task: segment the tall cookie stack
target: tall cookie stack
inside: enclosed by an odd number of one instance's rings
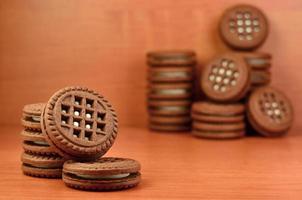
[[[61,177],[67,186],[77,189],[90,190],[107,190],[126,189],[136,186],[140,181],[140,164],[135,160],[123,158],[102,157],[112,146],[117,135],[117,117],[110,103],[102,96],[92,90],[81,87],[66,87],[56,92],[49,100],[46,104],[34,104],[25,106],[23,112],[22,123],[25,128],[22,134],[25,143],[23,143],[25,152],[22,156],[22,171],[27,175],[48,178],[57,178]]]
[[[192,101],[194,86],[193,88],[194,74],[194,67],[196,64],[196,57],[194,52],[190,51],[160,51],[156,52],[151,52],[147,54],[147,61],[149,66],[148,73],[148,80],[149,84],[148,89],[148,95],[147,100],[149,116],[149,126],[151,130],[160,131],[186,131],[190,130],[191,125],[190,110]]]
[[[24,152],[21,157],[22,163],[22,169],[24,174],[38,177],[59,178],[62,176],[62,169],[65,159],[57,154],[53,148],[49,145],[46,139],[42,133],[42,128],[40,123],[41,119],[42,110],[44,109],[45,104],[41,103],[31,104],[24,106],[23,111],[21,122],[24,128],[21,133],[23,140],[23,146]]]

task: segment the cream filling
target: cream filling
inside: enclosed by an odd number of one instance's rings
[[[271,62],[267,59],[255,58],[252,58],[248,59],[248,61],[249,65],[260,66],[265,65],[270,63]]]
[[[108,175],[89,175],[77,174],[76,176],[80,178],[92,180],[100,180],[104,179],[111,180],[125,178],[131,175],[129,174],[131,173],[124,173],[124,174]]]
[[[173,71],[175,72],[159,72],[155,74],[156,77],[171,78],[186,78],[190,76],[190,73],[178,71]]]
[[[26,141],[24,142],[30,145],[43,146],[49,146],[49,144],[45,141]]]
[[[154,90],[153,93],[157,94],[168,95],[179,95],[188,94],[189,91],[185,89],[156,89],[158,90]]]
[[[41,121],[41,117],[39,116],[32,116],[32,120],[36,122],[40,122]]]
[[[59,167],[47,166],[48,165],[42,166],[36,166],[31,164],[23,163],[24,166],[35,168],[42,169],[59,169]]]

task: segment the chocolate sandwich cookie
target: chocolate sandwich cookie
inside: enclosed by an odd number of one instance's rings
[[[63,179],[64,183],[68,186],[76,189],[89,190],[117,190],[131,188],[139,184],[141,178],[140,169],[140,165],[137,161],[130,159],[124,158],[120,158],[104,157],[92,162],[83,163],[70,160],[64,163],[63,172]]]
[[[164,132],[184,132],[189,131],[191,130],[190,123],[184,124],[168,124],[154,123],[150,123],[149,126],[150,130]]]
[[[243,104],[239,103],[233,103],[223,104],[206,101],[202,101],[198,102],[195,102],[192,106],[192,112],[198,114],[208,115],[213,116],[224,116],[226,117],[239,115],[244,113],[245,111],[245,107]]]
[[[50,146],[46,140],[41,138],[35,137],[36,138],[32,137],[34,138],[27,138],[27,139],[23,141],[23,147],[24,151],[31,154],[40,155],[58,155],[54,148],[55,147]]]
[[[193,93],[192,88],[193,88],[192,83],[171,83],[161,84],[155,83],[149,85],[149,95],[148,93],[149,98],[154,99],[186,99],[191,98]]]
[[[283,135],[289,130],[293,122],[293,109],[290,101],[282,92],[271,87],[265,86],[267,87],[262,87],[257,89],[253,91],[249,99],[247,104],[248,112],[247,111],[248,120],[254,129],[261,135],[270,137]]]
[[[191,121],[191,117],[189,115],[181,116],[162,116],[154,115],[150,115],[149,120],[150,123],[157,124],[181,124],[181,125],[190,123]]]
[[[191,67],[184,67],[181,66],[177,67],[153,67],[149,68],[148,75],[148,77],[149,81],[154,82],[192,82],[193,78],[193,68]]]
[[[263,86],[269,84],[271,81],[271,72],[264,70],[252,70],[251,75],[251,82],[252,86],[258,86],[262,85]]]
[[[32,141],[43,142],[47,143],[46,142],[45,138],[41,131],[28,129],[25,129],[21,131],[21,135],[23,140],[26,141]]]
[[[193,129],[196,130],[211,132],[218,132],[216,133],[222,132],[239,131],[244,131],[245,129],[245,125],[244,121],[236,123],[217,123],[199,122],[195,121],[193,124]]]
[[[186,115],[190,114],[191,102],[190,100],[149,100],[148,103],[148,112],[152,115],[175,116],[178,115]]]
[[[26,129],[41,130],[41,125],[40,125],[42,109],[43,111],[45,104],[43,103],[37,103],[35,104],[29,104],[24,106],[23,111],[21,122],[22,124]]]
[[[56,92],[48,101],[42,114],[42,130],[45,135],[47,141],[59,154],[65,158],[79,160],[92,160],[101,156],[107,152],[114,142],[117,135],[117,118],[114,110],[107,100],[105,100],[103,96],[89,89],[81,87],[66,87]]]
[[[270,53],[260,52],[243,52],[245,53],[240,53],[241,57],[242,55],[248,65],[250,66],[252,70],[268,70],[271,66],[271,59],[272,57]]]
[[[21,157],[22,163],[22,169],[24,174],[26,175],[38,177],[49,178],[60,178],[62,175],[62,167],[65,161],[62,157],[56,156],[48,156],[34,155],[26,153],[23,153]]]
[[[187,51],[176,50],[172,51],[159,51],[149,52],[147,55],[147,63],[152,66],[170,66],[189,65],[195,65],[196,63],[196,56],[194,52],[192,51]]]
[[[236,123],[244,121],[244,114],[234,115],[228,115],[230,116],[224,115],[226,116],[220,115],[222,116],[218,115],[203,114],[199,114],[192,112],[192,119],[195,121],[205,122],[214,123]]]
[[[262,11],[257,8],[253,6],[249,5],[240,4],[232,7],[226,10],[222,16],[220,22],[219,26],[220,34],[224,42],[231,47],[236,49],[245,50],[249,50],[254,49],[260,46],[266,39],[269,31],[268,22],[266,17]]]
[[[245,131],[233,131],[215,132],[207,131],[193,130],[192,134],[197,137],[205,138],[210,139],[231,139],[240,138],[245,136]]]
[[[242,57],[231,53],[227,53],[217,57],[204,68],[201,78],[201,87],[206,96],[211,99],[217,101],[222,102],[237,101],[243,98],[249,89],[250,83],[250,78],[251,70]]]

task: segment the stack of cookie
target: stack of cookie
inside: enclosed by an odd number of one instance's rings
[[[232,138],[245,136],[246,126],[244,122],[244,113],[248,116],[248,121],[255,130],[262,135],[267,136],[279,136],[285,134],[291,126],[293,119],[293,110],[290,102],[282,92],[268,86],[271,80],[270,65],[271,67],[271,55],[267,53],[253,52],[246,52],[258,48],[265,40],[268,34],[268,24],[265,15],[258,9],[249,5],[238,5],[226,10],[221,19],[219,28],[221,37],[226,44],[235,50],[241,50],[245,52],[238,52],[226,53],[218,56],[204,68],[201,78],[201,87],[208,99],[207,101],[194,103],[192,112],[194,135],[209,138]],[[246,110],[244,104],[246,104],[247,109]]]
[[[112,107],[106,99],[94,91],[86,88],[78,87],[67,87],[56,92],[49,100],[46,104],[35,104],[25,106],[22,121],[25,129],[22,133],[24,140],[24,148],[25,152],[22,156],[22,160],[23,164],[22,169],[25,175],[49,178],[62,177],[67,186],[78,189],[91,190],[107,190],[124,189],[136,186],[140,180],[140,164],[135,160],[123,158],[104,158],[102,157],[110,148],[114,142],[117,135],[117,117]]]
[[[251,73],[248,66],[242,57],[231,53],[227,53],[218,56],[204,68],[201,79],[201,87],[208,99],[206,101],[196,102],[193,105],[192,113],[193,123],[193,134],[200,137],[221,139],[238,138],[245,135],[245,125],[244,120],[245,106],[241,101],[246,95],[249,89]]]
[[[221,37],[227,45],[235,50],[246,51],[240,55],[244,57],[246,63],[251,67],[251,88],[256,88],[270,84],[271,78],[270,68],[271,64],[271,56],[269,53],[257,52],[252,52],[254,50],[262,45],[266,39],[269,31],[268,22],[266,17],[262,11],[255,7],[250,5],[237,5],[230,8],[225,11],[221,19],[219,28]]]
[[[271,80],[271,74],[270,70],[271,64],[271,58],[272,58],[271,54],[262,52],[247,52],[241,54],[249,66],[251,70],[251,89],[255,89],[270,84]]]
[[[148,88],[148,98],[149,126],[151,130],[162,131],[185,131],[190,130],[191,125],[190,110],[194,87],[193,88],[194,72],[194,67],[196,64],[196,60],[195,53],[191,51],[160,51],[156,52],[151,52],[147,54],[147,61],[149,65],[148,74],[149,87]]]
[[[54,150],[48,143],[42,133],[42,128],[40,123],[41,119],[42,110],[44,109],[45,104],[41,103],[31,104],[24,106],[23,111],[21,122],[24,128],[21,133],[23,140],[23,146],[24,152],[21,157],[22,163],[22,168],[23,172],[27,175],[39,177],[58,178],[62,177],[62,169],[65,159],[57,154]]]
[[[244,136],[245,132],[245,127],[244,116],[245,110],[244,105],[239,103],[227,104],[228,105],[214,103],[212,102],[202,101],[204,102],[196,102],[192,107],[193,131],[193,135],[205,138],[223,139],[226,138],[238,138]]]

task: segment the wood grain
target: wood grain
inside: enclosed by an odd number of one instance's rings
[[[0,199],[6,200],[21,199],[27,200],[42,199],[71,199],[75,200],[96,199],[110,199],[114,200],[121,199],[125,200],[130,199],[226,199],[234,200],[239,199],[272,199],[276,200],[295,199],[300,200],[302,196],[301,186],[302,182],[302,151],[301,147],[302,143],[301,135],[298,130],[293,130],[290,137],[270,139],[255,137],[226,141],[218,141],[198,139],[188,134],[163,134],[153,133],[141,128],[121,128],[116,142],[106,156],[117,156],[133,158],[141,162],[142,166],[142,183],[137,187],[129,190],[112,192],[88,192],[74,190],[66,187],[61,180],[52,180],[29,177],[22,174],[20,156],[22,151],[21,146],[21,139],[18,134],[22,127],[1,127],[0,144],[0,156],[1,160],[0,171]]]
[[[18,124],[23,104],[46,101],[53,92],[66,85],[84,85],[95,89],[107,97],[117,110],[122,125],[142,126],[146,124],[145,98],[146,90],[146,74],[145,53],[150,50],[161,49],[193,49],[198,53],[199,67],[208,62],[214,55],[227,50],[217,35],[217,22],[224,9],[237,3],[251,2],[247,0],[212,1],[188,0],[155,0],[144,2],[137,0],[112,0],[108,1],[90,0],[30,0],[26,1],[18,0],[0,0],[0,124]],[[273,85],[285,91],[292,100],[297,113],[302,113],[302,84],[301,73],[302,53],[301,49],[302,43],[301,35],[302,29],[302,0],[284,1],[256,0],[251,3],[264,10],[270,21],[270,34],[265,44],[260,50],[271,52],[273,56]]]

